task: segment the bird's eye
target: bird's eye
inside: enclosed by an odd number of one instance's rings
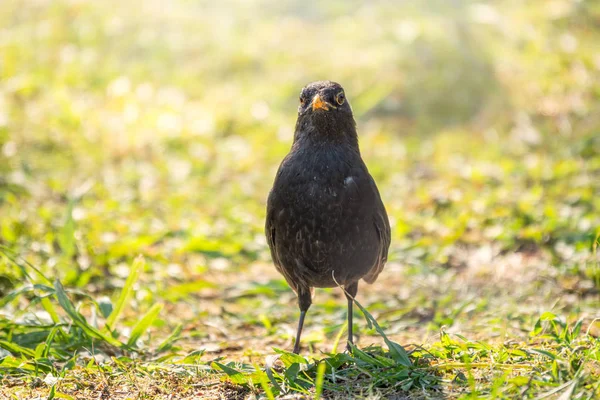
[[[336,101],[339,105],[343,105],[345,101],[345,96],[343,92],[341,92],[336,95]]]

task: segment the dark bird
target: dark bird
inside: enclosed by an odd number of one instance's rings
[[[330,81],[322,81],[309,84],[301,90],[297,121],[291,150],[281,163],[268,198],[266,225],[266,237],[275,266],[298,296],[300,315],[293,353],[299,352],[301,334],[306,313],[312,302],[313,288],[343,286],[348,303],[348,342],[352,344],[352,307],[360,278],[372,284],[381,272],[387,259],[390,242],[390,227],[388,217],[377,187],[360,154],[357,132],[352,110],[341,85]]]

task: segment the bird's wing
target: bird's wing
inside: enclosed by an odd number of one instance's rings
[[[384,205],[382,201],[375,183],[371,176],[371,186],[377,196],[377,201],[376,210],[374,214],[374,225],[379,237],[380,246],[379,247],[379,256],[377,262],[369,272],[369,273],[362,278],[368,283],[373,283],[384,268],[385,263],[387,262],[388,252],[391,240],[391,230],[387,213]]]
[[[268,246],[269,246],[272,260],[276,268],[283,276],[289,285],[296,293],[300,293],[302,287],[308,290],[308,285],[301,285],[302,280],[298,274],[294,274],[294,270],[282,264],[277,247],[277,228],[277,217],[278,209],[273,205],[275,193],[271,192],[268,199],[267,206],[267,213],[265,227],[265,234]],[[297,265],[296,272],[301,266],[305,268],[303,264]]]
[[[272,192],[269,195],[265,228],[265,234],[268,246],[269,246],[273,262],[278,269],[281,264],[276,250],[275,240],[276,230],[275,232],[274,215],[274,211],[271,205],[271,200]]]

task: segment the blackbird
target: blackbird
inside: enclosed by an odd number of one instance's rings
[[[297,295],[300,313],[293,353],[299,353],[301,334],[306,313],[312,302],[313,287],[326,288],[340,285],[344,288],[348,306],[348,347],[352,342],[352,307],[360,278],[372,284],[381,272],[387,259],[390,242],[390,227],[388,217],[376,185],[361,157],[352,109],[340,84],[329,81],[312,82],[302,89],[292,147],[278,169],[267,203],[266,236],[274,264]]]

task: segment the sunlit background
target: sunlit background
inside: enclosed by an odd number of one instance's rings
[[[202,348],[235,359],[269,352],[272,346],[290,348],[297,314],[295,297],[272,266],[263,234],[265,203],[277,166],[291,145],[299,91],[308,82],[327,79],[343,84],[358,124],[362,155],[379,186],[393,226],[389,265],[374,286],[363,285],[358,295],[392,336],[403,342],[423,344],[435,339],[440,327],[482,340],[525,337],[541,311],[554,307],[568,318],[593,317],[600,278],[593,244],[600,225],[600,3],[592,0],[404,1],[85,1],[3,0],[0,4],[0,243],[4,252],[20,256],[48,278],[92,296],[114,298],[130,272],[133,259],[141,253],[146,261],[130,307],[124,313],[121,334],[126,338],[137,317],[158,302],[165,306],[150,331],[164,337],[181,322],[185,333],[182,348]],[[316,349],[329,349],[344,319],[345,302],[336,290],[319,291],[308,317],[305,338]],[[0,297],[20,287],[26,281],[22,267],[0,254]],[[0,308],[0,321],[15,321],[38,308],[26,296]],[[377,340],[361,321],[356,323],[363,344]]]

